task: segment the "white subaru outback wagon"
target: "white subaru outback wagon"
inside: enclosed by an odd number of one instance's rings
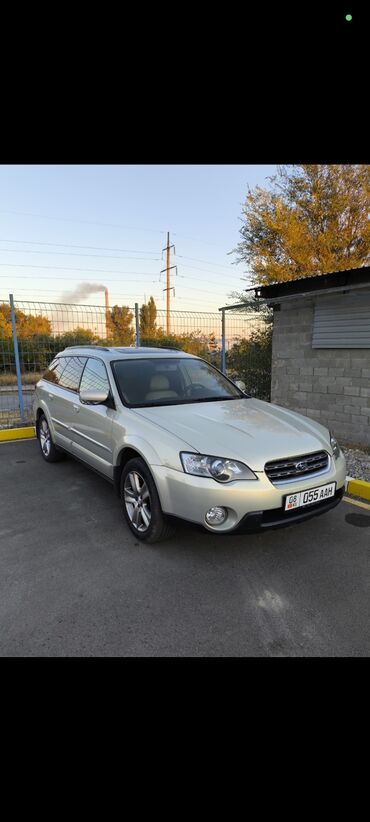
[[[198,524],[213,533],[245,532],[289,525],[323,513],[337,505],[343,496],[346,472],[345,459],[335,438],[320,424],[294,412],[251,397],[216,368],[200,358],[175,349],[78,346],[66,349],[57,355],[36,387],[34,407],[37,434],[43,459],[55,463],[66,452],[81,460],[113,483],[119,493],[127,525],[138,539],[152,544],[169,535],[176,517]]]

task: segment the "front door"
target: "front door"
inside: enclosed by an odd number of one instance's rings
[[[70,434],[72,442],[72,452],[81,459],[106,476],[113,478],[112,425],[116,412],[115,410],[104,405],[83,404],[77,395],[72,405],[70,427]],[[111,389],[104,361],[94,357],[89,357],[83,372],[80,385],[80,391],[91,390],[107,391]]]

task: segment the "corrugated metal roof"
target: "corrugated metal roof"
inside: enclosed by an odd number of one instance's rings
[[[340,286],[370,284],[370,266],[366,265],[359,268],[341,269],[334,272],[327,272],[284,282],[272,283],[268,285],[255,286],[244,291],[254,290],[256,297],[265,298],[283,298],[292,294],[308,293],[317,290],[334,288]]]

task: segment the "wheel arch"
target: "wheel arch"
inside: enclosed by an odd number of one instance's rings
[[[127,445],[122,448],[118,455],[116,463],[113,468],[113,481],[116,492],[119,497],[120,493],[120,482],[122,472],[129,459],[140,458],[144,461],[154,480],[150,464],[141,451],[131,445]]]
[[[53,430],[52,427],[50,418],[47,409],[45,409],[41,403],[39,404],[37,408],[35,416],[35,420],[36,434],[38,434],[38,426],[41,415],[45,416],[50,429]]]

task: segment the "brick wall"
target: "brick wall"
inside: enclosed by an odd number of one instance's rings
[[[324,295],[319,298],[301,298],[281,303],[280,310],[274,310],[274,321],[272,357],[271,401],[315,419],[332,430],[341,442],[356,445],[370,445],[370,349],[313,349],[311,345],[314,308],[314,300],[325,299]]]

